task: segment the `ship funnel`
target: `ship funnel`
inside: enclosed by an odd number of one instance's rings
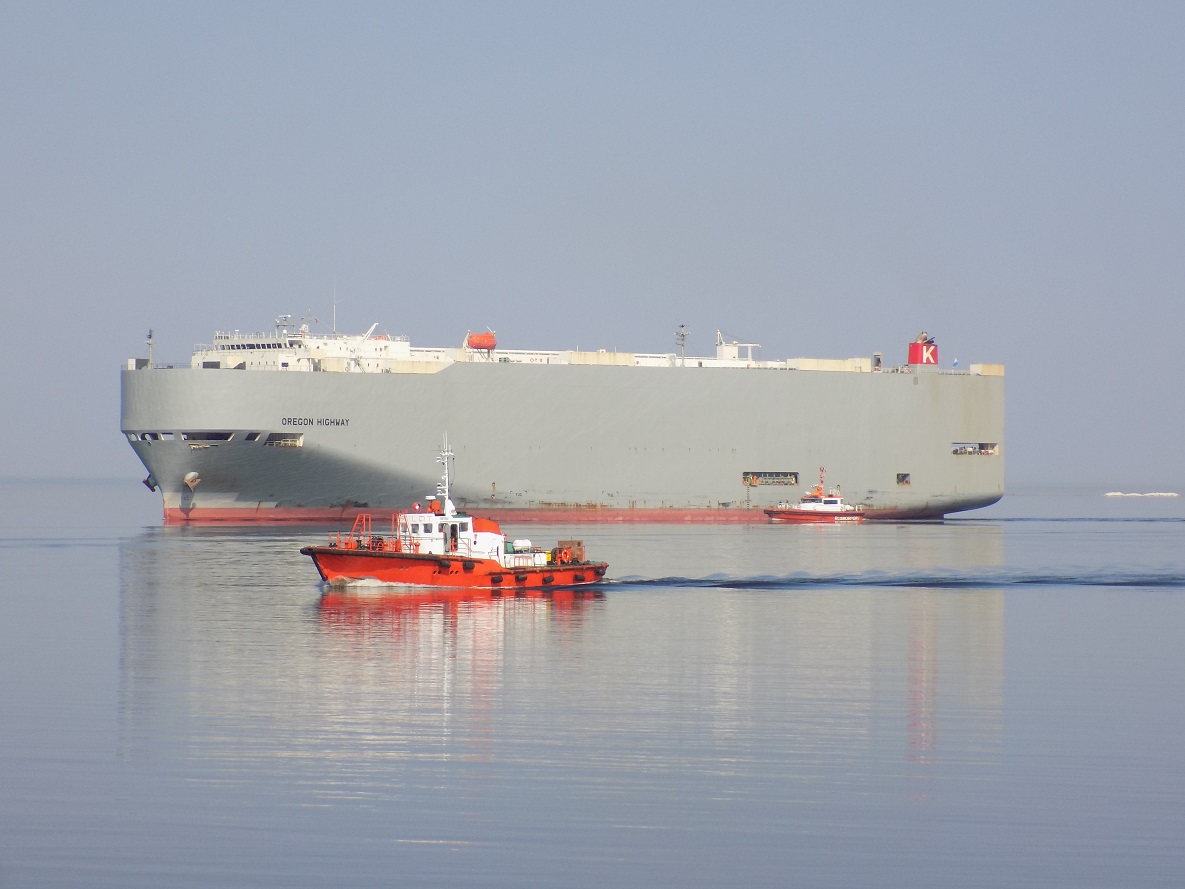
[[[937,348],[934,338],[923,332],[908,346],[908,357],[907,364],[912,365],[923,365],[938,366],[938,355]]]

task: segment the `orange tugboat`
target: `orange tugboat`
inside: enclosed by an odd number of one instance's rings
[[[862,507],[847,503],[836,488],[824,493],[825,469],[820,467],[819,484],[806,494],[795,504],[784,502],[763,511],[775,522],[804,523],[859,523],[863,521],[864,511]]]
[[[446,442],[438,460],[445,467],[437,496],[428,498],[428,508],[423,511],[417,502],[411,511],[393,516],[389,533],[375,533],[370,514],[358,515],[349,534],[332,534],[327,545],[304,546],[300,552],[311,557],[323,581],[337,585],[357,580],[373,580],[388,584],[441,588],[476,588],[522,590],[575,587],[601,582],[607,570],[607,563],[587,561],[582,540],[563,540],[549,550],[535,546],[528,540],[508,540],[495,521],[457,512],[449,496],[450,460],[454,457]]]

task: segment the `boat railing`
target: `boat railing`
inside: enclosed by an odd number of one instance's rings
[[[394,530],[386,534],[374,531],[372,517],[368,514],[361,514],[356,517],[351,530],[347,532],[339,531],[329,533],[328,540],[331,547],[353,550],[418,553],[469,558],[474,557],[474,541],[462,538],[457,540],[454,548],[437,535],[428,538],[408,533],[401,533]],[[533,553],[522,554],[525,559],[533,559]],[[524,567],[534,562],[523,562]]]
[[[446,555],[466,557],[472,557],[473,553],[472,541],[465,539],[458,539],[455,549],[450,549],[446,546]]]

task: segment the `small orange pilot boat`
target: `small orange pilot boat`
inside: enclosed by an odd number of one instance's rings
[[[583,586],[603,581],[608,564],[587,560],[583,540],[562,540],[550,548],[536,547],[528,539],[509,540],[495,521],[457,511],[449,496],[450,460],[454,457],[446,442],[438,460],[445,467],[437,496],[428,498],[428,509],[421,509],[418,503],[411,510],[393,516],[389,533],[375,532],[370,513],[357,516],[349,533],[331,535],[327,544],[306,546],[299,551],[311,558],[323,581],[335,585],[361,580],[418,587],[528,590]]]
[[[794,504],[783,502],[774,507],[764,509],[765,514],[774,522],[802,523],[859,523],[863,521],[864,513],[863,507],[847,503],[835,487],[825,494],[825,469],[820,467],[819,484]]]

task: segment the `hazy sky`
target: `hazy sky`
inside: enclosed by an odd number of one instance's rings
[[[759,357],[868,355],[877,349],[896,364],[919,329],[937,336],[942,361],[1006,363],[1008,483],[1086,483],[1106,489],[1184,490],[1185,396],[1185,3],[598,3],[0,3],[0,287],[6,336],[0,476],[143,477],[142,468],[119,431],[118,369],[155,327],[158,360],[182,361],[217,329],[268,329],[277,314],[313,311],[328,327],[336,290],[338,329],[406,333],[415,345],[458,345],[467,329],[494,328],[505,347],[673,351],[676,326],[691,328],[688,352],[711,352],[715,330],[764,345]]]

